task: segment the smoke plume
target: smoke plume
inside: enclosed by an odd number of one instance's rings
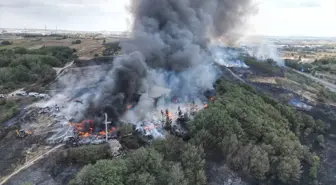
[[[113,62],[113,66],[111,70],[102,74],[97,73],[95,78],[97,82],[91,95],[80,95],[84,100],[84,104],[87,110],[86,115],[98,111],[101,116],[103,112],[107,112],[110,117],[118,117],[124,114],[126,105],[135,101],[135,99],[142,100],[135,109],[140,115],[132,114],[132,120],[143,116],[147,110],[153,108],[149,103],[154,101],[147,99],[155,98],[168,93],[172,96],[177,96],[188,101],[188,97],[197,97],[205,91],[213,88],[213,82],[218,78],[218,72],[213,64],[214,62],[209,47],[211,40],[230,36],[238,28],[243,25],[245,18],[254,11],[252,0],[138,0],[131,0],[131,4],[129,10],[133,17],[132,34],[130,39],[121,43],[122,49],[125,55],[116,58]],[[82,78],[80,82],[76,81],[76,83],[85,84],[87,79]]]

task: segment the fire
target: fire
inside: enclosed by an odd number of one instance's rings
[[[206,104],[205,103],[204,108],[207,108],[208,106],[208,104]]]
[[[69,122],[69,126],[72,126],[74,130],[74,131],[78,136],[82,138],[93,137],[105,137],[106,133],[105,129],[100,131],[96,131],[96,126],[95,128],[93,120],[85,120],[79,123],[73,123]],[[111,127],[110,129],[109,127],[108,133],[114,134],[113,133],[118,129],[115,127]],[[88,124],[90,125],[87,125]],[[87,126],[89,127],[86,127]]]
[[[131,109],[132,107],[133,106],[129,104],[128,106],[127,104],[127,109]]]
[[[86,138],[90,136],[90,135],[87,131],[82,137]]]
[[[112,127],[109,131],[109,132],[113,132],[117,130],[115,127]]]
[[[84,138],[86,138],[90,136],[90,133],[86,132],[79,132],[78,135]]]
[[[106,135],[106,132],[105,131],[101,131],[100,133],[99,131],[99,135]]]
[[[214,97],[210,97],[209,99],[212,103],[213,101],[214,103],[215,99]]]

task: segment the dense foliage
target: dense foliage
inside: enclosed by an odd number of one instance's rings
[[[71,48],[65,47],[43,47],[39,49],[29,50],[24,48],[20,48],[8,49],[0,50],[0,89],[2,92],[7,92],[16,88],[36,83],[40,83],[43,84],[49,82],[54,79],[56,73],[51,67],[62,67],[66,63],[74,59],[75,57],[74,52]]]
[[[146,148],[141,148],[133,152],[131,152],[124,157],[110,160],[102,160],[92,165],[91,164],[84,167],[69,184],[74,185],[94,185],[98,184],[103,185],[111,184],[120,185],[150,185],[154,184],[187,185],[198,185],[205,184],[206,180],[204,170],[203,150],[190,144],[187,144],[181,140],[169,137],[167,140],[155,141],[152,147]]]
[[[323,59],[319,59],[314,61],[312,64],[316,66],[315,69],[316,71],[327,72],[331,74],[336,74],[336,58],[325,58]]]
[[[200,112],[193,121],[187,123],[191,139],[187,142],[168,135],[165,140],[155,140],[150,146],[132,151],[125,156],[113,159],[100,161],[96,163],[85,166],[70,183],[71,185],[116,184],[183,184],[187,185],[197,184],[202,185],[212,180],[205,177],[205,161],[214,162],[220,164],[225,163],[245,178],[263,184],[316,184],[318,178],[320,166],[320,157],[313,152],[324,146],[324,133],[327,127],[321,120],[315,120],[305,113],[299,112],[264,95],[257,92],[249,86],[222,81],[218,81],[217,86],[217,92],[216,101]],[[126,136],[131,130],[125,127],[119,134]]]
[[[193,144],[204,146],[206,154],[224,159],[234,169],[242,173],[247,177],[253,178],[260,182],[280,182],[284,184],[295,184],[301,180],[302,172],[310,169],[310,178],[315,181],[318,171],[317,162],[313,162],[318,156],[309,152],[312,149],[302,143],[310,144],[315,141],[307,138],[316,138],[319,134],[324,133],[325,127],[322,121],[315,121],[312,117],[276,102],[264,95],[260,95],[248,86],[241,86],[222,81],[218,85],[218,96],[214,104],[210,105],[208,109],[197,115],[196,119],[189,124]]]

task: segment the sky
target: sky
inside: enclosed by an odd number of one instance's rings
[[[39,28],[44,29],[46,24],[48,29],[56,29],[56,25],[60,29],[90,31],[124,31],[128,29],[130,24],[130,18],[126,8],[127,0],[46,0],[0,0],[0,28]],[[246,33],[251,34],[275,36],[317,36],[328,37],[332,36],[336,37],[336,0],[255,0],[258,8],[256,15],[250,17],[247,23],[248,27]]]

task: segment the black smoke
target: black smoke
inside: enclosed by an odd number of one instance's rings
[[[206,91],[216,79],[215,73],[210,64],[213,62],[208,47],[211,40],[221,37],[227,37],[231,34],[244,23],[246,17],[254,11],[253,7],[252,0],[131,0],[131,5],[129,9],[134,19],[132,30],[132,38],[121,43],[122,49],[126,56],[115,59],[113,68],[105,78],[105,82],[97,88],[97,96],[91,100],[95,102],[96,107],[103,107],[111,112],[111,116],[120,115],[124,111],[123,106],[133,101],[134,94],[141,94],[146,93],[151,86],[156,85],[165,87],[174,88],[173,91],[180,91],[186,94],[201,90]],[[116,95],[122,99],[122,107],[115,108]]]

